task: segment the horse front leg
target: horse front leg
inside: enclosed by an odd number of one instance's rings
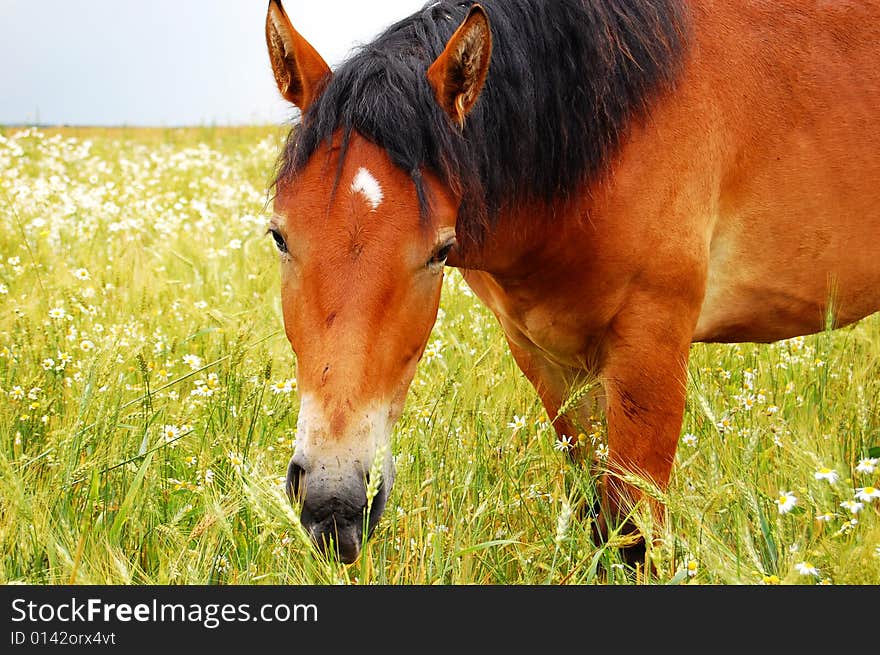
[[[679,440],[686,400],[687,366],[693,328],[692,312],[682,307],[653,308],[646,302],[634,304],[639,310],[624,312],[615,320],[600,378],[605,391],[608,438],[607,470],[602,477],[603,516],[599,523],[606,536],[611,523],[625,534],[638,533],[628,515],[645,494],[643,490],[652,486],[664,492],[668,484]],[[649,494],[649,507],[656,524],[663,525],[665,510],[663,503]],[[624,556],[631,561],[644,553],[644,542],[637,534],[641,543]]]
[[[579,442],[578,436],[590,420],[592,411],[597,407],[598,389],[579,386],[583,376],[583,371],[561,366],[549,360],[537,352],[519,345],[508,333],[507,339],[511,353],[519,368],[534,387],[556,433],[557,439],[561,441],[573,460],[580,463],[585,457],[585,444]],[[576,402],[572,402],[572,391],[580,392]]]

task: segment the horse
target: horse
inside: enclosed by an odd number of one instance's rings
[[[880,4],[876,2],[805,3],[800,0],[440,0],[393,24],[332,70],[312,45],[295,30],[280,0],[270,0],[265,28],[271,68],[280,93],[300,113],[278,158],[268,232],[279,249],[283,324],[296,358],[300,402],[295,449],[287,471],[286,493],[300,504],[300,521],[319,549],[353,563],[379,520],[395,477],[389,441],[437,314],[445,267],[457,267],[474,293],[496,316],[516,363],[538,394],[559,438],[569,440],[594,405],[605,413],[608,453],[603,471],[596,470],[599,536],[627,524],[635,502],[662,518],[665,507],[632,477],[665,489],[672,471],[685,408],[689,351],[694,342],[769,342],[850,325],[880,309]],[[565,400],[584,379],[593,381],[590,400],[569,407]]]

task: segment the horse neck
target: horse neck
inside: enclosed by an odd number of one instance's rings
[[[589,255],[589,241],[586,227],[589,223],[589,207],[583,195],[574,200],[549,204],[534,202],[526,203],[501,211],[485,232],[480,244],[471,244],[465,249],[460,262],[454,265],[464,268],[486,272],[497,278],[513,280],[531,277],[539,271],[549,273]]]

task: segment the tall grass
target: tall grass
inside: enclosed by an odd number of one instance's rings
[[[295,441],[297,402],[294,359],[281,328],[277,257],[266,234],[268,181],[284,134],[276,128],[245,129],[0,131],[0,523],[2,583],[423,584],[880,583],[880,500],[864,499],[857,514],[843,504],[880,486],[880,315],[848,328],[769,345],[694,345],[692,353],[687,412],[673,480],[663,495],[669,518],[661,527],[636,516],[652,539],[653,570],[634,572],[622,565],[618,539],[597,545],[581,509],[594,501],[592,477],[555,447],[551,421],[512,360],[494,318],[470,293],[457,271],[447,270],[439,319],[393,438],[398,475],[384,515],[358,563],[346,566],[317,555],[298,527],[296,510],[284,496],[282,478]],[[603,456],[604,425],[598,418],[588,435]]]

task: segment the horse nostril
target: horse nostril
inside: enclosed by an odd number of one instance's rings
[[[302,484],[305,473],[303,468],[291,460],[288,467],[286,482],[285,486],[286,492],[291,501],[300,499],[302,492]]]

